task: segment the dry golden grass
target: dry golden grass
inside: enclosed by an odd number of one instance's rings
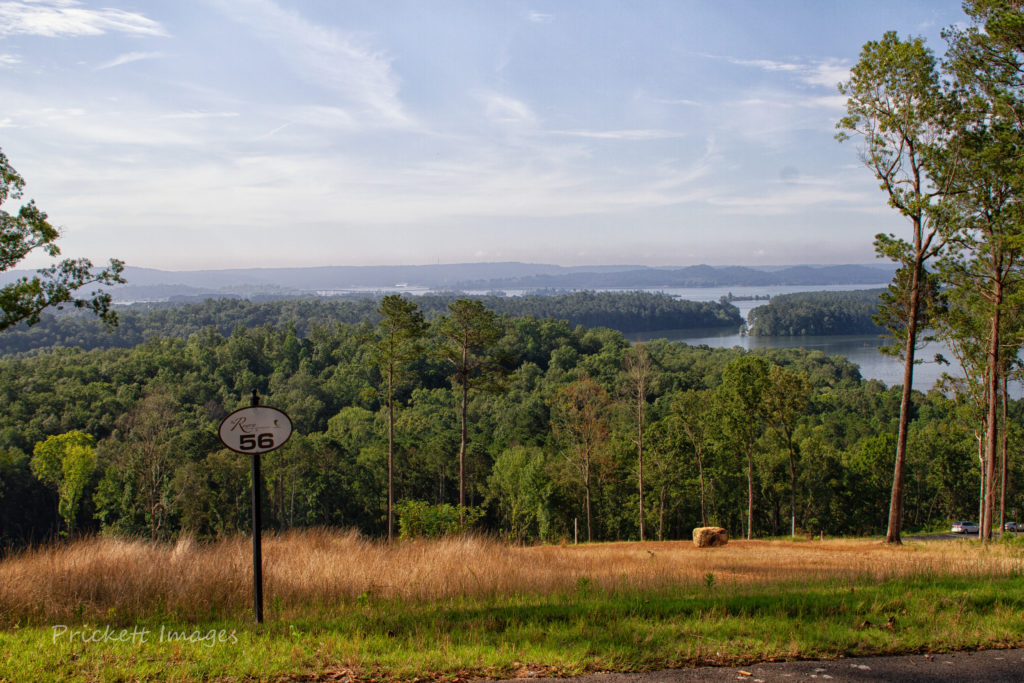
[[[698,549],[689,542],[610,543],[585,546],[515,547],[484,537],[407,541],[391,546],[346,531],[304,530],[264,537],[265,594],[268,607],[285,615],[335,608],[363,596],[411,601],[549,594],[576,590],[583,578],[590,589],[601,590],[661,589],[702,584],[711,573],[717,586],[736,584],[789,584],[809,580],[883,579],[935,573],[958,576],[1003,576],[1022,573],[1024,563],[1018,550],[999,545],[985,546],[969,542],[918,542],[896,548],[865,540],[809,541],[733,541],[724,548]],[[156,617],[196,620],[235,618],[246,613],[251,603],[251,543],[246,536],[205,544],[186,538],[172,545],[98,537],[14,555],[0,562],[0,625],[98,619],[125,621]]]

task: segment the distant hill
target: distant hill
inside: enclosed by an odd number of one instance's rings
[[[127,284],[110,289],[117,301],[184,301],[226,296],[259,299],[384,290],[433,291],[549,290],[628,289],[671,287],[872,285],[888,282],[894,273],[891,264],[765,267],[723,266],[651,267],[632,265],[563,267],[555,265],[501,262],[404,266],[357,266],[169,271],[128,266],[125,271]],[[32,271],[11,271],[0,275],[1,284]]]
[[[557,289],[648,288],[662,287],[677,288],[739,286],[782,286],[867,285],[884,283],[891,279],[894,270],[891,266],[859,265],[812,266],[801,265],[769,270],[739,266],[713,267],[705,264],[680,268],[641,268],[609,272],[545,273],[519,277],[462,283],[465,288],[528,289],[550,288]]]
[[[487,281],[495,279],[526,277],[537,275],[573,273],[578,269],[552,265],[506,262],[405,266],[348,266],[180,271],[166,271],[129,267],[125,273],[130,282],[139,285],[179,284],[200,288],[275,287],[305,292],[320,290],[363,288],[389,288],[402,285],[435,289],[458,286],[466,281]],[[601,272],[640,268],[636,265],[587,267],[586,272]]]

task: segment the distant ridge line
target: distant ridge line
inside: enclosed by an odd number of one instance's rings
[[[274,295],[301,296],[324,291],[416,289],[453,291],[623,289],[766,286],[878,285],[891,280],[895,268],[890,263],[841,265],[751,266],[712,266],[704,264],[681,267],[655,267],[631,265],[565,266],[512,262],[419,265],[411,266],[328,266],[172,271],[127,266],[125,273],[127,284],[110,289],[117,300],[127,300],[148,298]],[[0,284],[34,272],[21,270],[0,273]]]

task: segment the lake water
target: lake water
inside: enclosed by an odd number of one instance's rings
[[[758,348],[789,348],[800,347],[812,350],[820,350],[826,354],[843,356],[859,366],[863,378],[880,380],[888,386],[903,384],[903,363],[899,360],[882,354],[878,349],[883,340],[875,335],[849,335],[786,337],[757,337],[741,335],[737,332],[716,330],[667,330],[627,335],[631,342],[660,338],[684,342],[690,345],[706,345],[713,348],[729,348],[737,346],[748,350]],[[953,374],[959,374],[953,366],[941,366],[933,361],[935,354],[940,353],[949,360],[953,357],[942,344],[930,343],[917,352],[917,357],[928,361],[915,366],[914,386],[924,391],[932,387],[944,371]]]
[[[659,338],[716,348],[729,348],[738,346],[748,350],[761,347],[778,348],[800,347],[820,350],[827,354],[844,356],[860,367],[862,378],[879,380],[890,386],[903,384],[903,365],[901,361],[881,353],[878,349],[883,342],[881,337],[874,335],[854,335],[779,337],[754,337],[741,335],[735,330],[701,330],[685,329],[626,334],[627,338],[633,342]],[[785,294],[813,291],[844,291],[886,288],[889,282],[881,282],[876,284],[857,285],[700,287],[690,288],[632,288],[606,291],[645,291],[665,293],[681,299],[695,301],[716,301],[730,294],[741,299],[733,302],[745,321],[752,308],[766,304],[769,297]],[[930,343],[918,350],[916,358],[924,361],[914,368],[914,387],[922,391],[930,389],[944,372],[957,376],[963,376],[956,365],[940,365],[934,361],[935,354],[940,354],[952,362],[954,357],[942,343]],[[1011,382],[1010,393],[1016,398],[1024,397],[1024,384]],[[509,290],[504,293],[509,296],[516,296],[530,293],[523,290]],[[488,292],[471,292],[482,295]]]
[[[758,348],[790,348],[799,347],[845,357],[860,367],[861,376],[867,379],[877,379],[889,386],[901,385],[903,381],[903,364],[901,360],[883,354],[878,350],[884,340],[876,335],[850,335],[759,337],[741,335],[738,331],[717,329],[705,330],[684,329],[628,334],[627,338],[634,342],[660,338],[696,345],[706,345],[713,348],[729,348],[738,346],[747,350]],[[737,297],[771,296],[810,291],[842,291],[885,288],[888,282],[875,285],[849,285],[819,286],[694,288],[657,290],[685,299],[697,301],[714,301],[731,294]],[[914,368],[914,388],[925,392],[933,387],[944,372],[954,376],[963,376],[952,355],[944,344],[930,341],[917,351],[916,358],[923,361]],[[741,315],[745,321],[751,309],[766,304],[766,300],[744,300],[732,302],[739,308]],[[1011,396],[1018,398],[1024,397],[1024,384],[1012,381],[1009,387]],[[934,361],[936,354],[940,354],[952,364],[941,365]]]
[[[641,341],[658,338],[684,342],[690,345],[706,345],[713,348],[729,348],[738,346],[747,350],[758,348],[785,348],[800,347],[820,350],[829,355],[841,355],[860,366],[862,376],[869,379],[877,379],[889,385],[902,384],[903,374],[903,362],[878,352],[882,339],[875,335],[851,335],[763,337],[744,336],[733,330],[667,330],[628,335],[631,341]],[[843,291],[884,288],[888,283],[879,283],[875,285],[840,285],[811,287],[799,286],[751,287],[684,288],[659,290],[682,299],[697,301],[714,301],[729,295],[742,298],[761,297],[760,300],[733,301],[745,321],[753,308],[767,304],[765,297],[810,291]],[[946,369],[932,362],[915,367],[915,386],[929,389]],[[949,358],[948,351],[940,345],[931,344],[920,352],[919,358],[930,359],[938,352]]]

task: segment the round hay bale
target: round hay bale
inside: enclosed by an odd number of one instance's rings
[[[723,546],[728,543],[728,532],[723,527],[698,527],[693,530],[693,542],[698,547],[710,547]]]

